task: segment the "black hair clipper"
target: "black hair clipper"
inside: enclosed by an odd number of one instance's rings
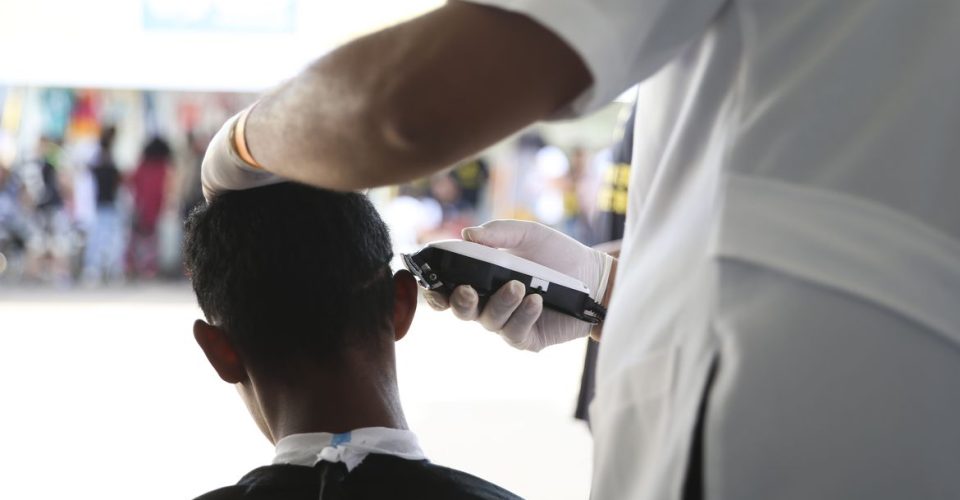
[[[462,240],[444,240],[431,243],[414,254],[401,254],[405,265],[416,277],[420,285],[429,290],[441,290],[449,295],[456,286],[469,285],[475,289],[481,301],[481,307],[487,298],[511,280],[517,280],[525,286],[525,295],[536,293],[542,296],[545,307],[595,325],[604,319],[606,312],[605,308],[591,298],[589,288],[578,280],[549,268],[501,250]]]

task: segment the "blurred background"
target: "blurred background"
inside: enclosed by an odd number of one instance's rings
[[[231,388],[219,381],[193,343],[190,326],[200,313],[183,272],[180,253],[183,219],[202,200],[198,174],[205,146],[222,122],[268,89],[344,41],[436,7],[436,1],[177,0],[0,0],[0,211],[0,388],[6,396],[0,409],[0,467],[8,472],[0,482],[0,498],[129,498],[131,489],[141,498],[189,498],[235,481],[247,471],[272,459],[272,449],[259,433]],[[529,498],[587,498],[591,444],[587,424],[573,419],[583,377],[585,342],[559,346],[537,355],[512,351],[494,335],[423,307],[398,353],[405,409],[431,460],[485,477]],[[591,245],[618,238],[624,220],[626,171],[618,141],[631,107],[631,95],[584,120],[535,126],[444,172],[410,184],[373,190],[370,195],[390,226],[397,254],[436,239],[457,237],[463,227],[502,217],[538,220]]]

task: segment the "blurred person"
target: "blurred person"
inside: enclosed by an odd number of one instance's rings
[[[594,237],[591,226],[589,204],[592,197],[588,191],[594,187],[591,181],[588,166],[589,156],[585,148],[578,146],[571,151],[569,162],[569,167],[562,182],[563,204],[563,217],[562,226],[563,232],[583,243],[590,245],[594,243]]]
[[[529,179],[535,175],[537,152],[547,145],[546,141],[538,130],[532,129],[521,134],[513,144],[512,150],[507,163],[512,167],[507,174],[513,178],[506,184],[512,188],[505,201],[512,206],[502,212],[514,218],[528,220],[535,219],[534,211],[535,197],[531,197],[529,190],[531,183]]]
[[[103,280],[110,282],[117,282],[123,279],[123,240],[122,217],[118,209],[118,193],[122,183],[122,176],[113,159],[113,146],[117,129],[111,126],[102,128],[99,140],[99,146],[89,167],[89,172],[94,184],[95,214],[92,228],[88,236],[84,259],[84,281],[90,284],[96,284]]]
[[[28,253],[25,274],[29,279],[46,282],[52,282],[61,287],[70,284],[70,221],[66,206],[67,193],[64,188],[66,183],[61,174],[62,149],[58,141],[48,136],[41,136],[37,146],[37,159],[27,164],[27,186],[29,198],[32,202],[31,223],[35,228],[28,243]]]
[[[485,160],[479,158],[461,164],[447,171],[435,174],[428,179],[429,190],[427,198],[421,201],[425,203],[435,202],[439,207],[442,215],[440,224],[431,230],[420,232],[420,241],[454,238],[458,236],[463,228],[475,224],[489,174]]]
[[[439,205],[441,212],[441,224],[432,233],[420,235],[424,238],[432,240],[456,237],[462,229],[474,223],[472,219],[473,211],[463,196],[463,192],[452,170],[432,175],[429,180],[429,197]]]
[[[40,139],[38,148],[39,156],[37,163],[39,170],[40,189],[35,201],[35,208],[39,216],[46,220],[42,224],[46,229],[55,225],[47,221],[57,216],[62,216],[65,203],[63,191],[63,183],[59,172],[61,163],[61,148],[57,141],[45,136]]]
[[[96,216],[96,180],[90,171],[90,167],[94,162],[99,148],[98,141],[94,141],[90,145],[87,140],[70,144],[65,150],[65,155],[69,164],[70,200],[68,207],[68,211],[73,229],[84,236],[84,244],[92,232]],[[82,254],[80,257],[85,258]]]
[[[464,162],[457,166],[451,171],[451,175],[456,181],[460,191],[460,195],[465,207],[475,214],[481,209],[483,204],[488,182],[490,177],[490,171],[488,163],[484,158],[479,157],[474,159]]]
[[[22,264],[30,229],[25,213],[28,201],[21,173],[16,171],[14,167],[17,154],[16,144],[13,137],[0,128],[0,252],[3,256],[0,277],[12,282],[19,279],[22,268]]]
[[[196,129],[191,129],[186,133],[187,145],[184,166],[185,175],[182,176],[179,187],[181,212],[184,220],[188,218],[193,209],[204,202],[200,178],[200,171],[203,157],[209,136],[203,137]]]
[[[14,171],[0,158],[0,257],[0,274],[8,277],[13,274],[19,274],[19,269],[13,273],[12,269],[19,268],[19,264],[22,260],[30,230],[25,218],[23,207],[25,196],[22,183]]]
[[[531,205],[536,220],[550,226],[559,228],[563,225],[565,213],[565,200],[564,179],[568,174],[570,167],[569,159],[562,149],[556,146],[547,144],[535,153],[533,167],[525,181],[525,197]]]
[[[289,183],[222,195],[194,212],[187,224],[186,265],[199,304],[207,318],[194,323],[194,338],[219,376],[237,388],[257,426],[277,449],[273,464],[253,470],[234,485],[199,496],[199,500],[242,499],[513,499],[517,496],[479,478],[429,462],[406,424],[397,388],[394,343],[406,335],[417,305],[417,287],[411,274],[403,270],[393,275],[389,266],[392,255],[388,231],[369,200],[362,194],[335,192]]]
[[[158,224],[162,213],[168,202],[171,162],[171,149],[167,142],[159,137],[154,137],[148,142],[143,151],[141,161],[129,179],[129,183],[133,198],[133,217],[129,244],[127,250],[127,266],[131,278],[151,279],[157,276],[159,269],[159,255]]]
[[[959,1],[811,0],[484,0],[451,2],[416,18],[360,38],[328,53],[223,125],[208,151],[202,174],[208,196],[272,182],[271,175],[342,191],[400,182],[438,171],[541,119],[575,116],[597,110],[640,81],[626,227],[619,261],[538,224],[504,220],[463,231],[466,239],[512,251],[583,281],[609,309],[602,331],[592,418],[595,448],[593,496],[599,499],[959,498],[956,451],[960,445],[960,314],[960,211],[957,126],[960,121]],[[466,286],[430,300],[497,333],[514,346],[534,351],[589,334],[589,325],[542,309],[542,298],[511,282],[478,308],[479,297]]]

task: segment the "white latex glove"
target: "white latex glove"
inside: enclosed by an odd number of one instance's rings
[[[427,301],[434,309],[441,310],[450,307],[458,318],[465,320],[475,320],[488,330],[499,333],[508,344],[522,350],[538,351],[548,346],[587,336],[593,325],[543,307],[542,297],[536,293],[523,297],[525,288],[519,281],[511,281],[489,297],[482,312],[478,307],[479,299],[475,289],[466,285],[457,287],[448,299],[442,292],[424,291]],[[462,235],[464,240],[502,249],[580,280],[591,290],[591,299],[602,302],[614,259],[605,253],[590,248],[562,233],[539,223],[515,220],[495,220],[479,226],[464,229]]]
[[[230,118],[226,122],[211,140],[206,150],[201,169],[201,181],[204,198],[209,202],[218,194],[225,191],[242,190],[283,182],[284,179],[249,164],[242,159],[236,151],[232,138],[232,133],[237,121],[245,110]]]

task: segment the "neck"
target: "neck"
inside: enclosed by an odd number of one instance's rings
[[[266,425],[268,437],[274,443],[285,436],[293,434],[319,432],[340,433],[366,427],[407,428],[399,397],[396,379],[392,347],[386,363],[382,359],[371,360],[355,353],[347,356],[332,365],[310,370],[297,380],[264,384],[253,383]]]

